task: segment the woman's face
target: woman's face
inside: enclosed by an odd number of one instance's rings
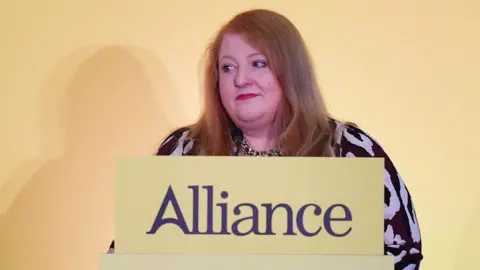
[[[271,70],[266,56],[248,44],[247,40],[241,35],[235,34],[225,34],[220,47],[218,71],[219,73],[219,89],[222,102],[224,107],[236,126],[241,129],[251,129],[268,128],[274,120],[275,116],[283,95],[280,85],[276,77]]]

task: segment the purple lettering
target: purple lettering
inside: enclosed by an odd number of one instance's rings
[[[352,221],[352,214],[350,210],[346,205],[342,204],[336,204],[331,206],[326,210],[324,218],[324,225],[327,232],[331,235],[337,237],[344,237],[349,234],[352,230],[352,227],[348,228],[344,233],[338,233],[334,232],[331,223],[333,221]],[[338,207],[342,209],[344,213],[344,217],[342,218],[332,218],[331,215],[333,210]]]
[[[273,232],[273,215],[275,211],[279,208],[281,208],[285,209],[287,216],[287,227],[286,231],[283,235],[297,235],[294,231],[293,224],[293,209],[287,204],[283,203],[275,205],[276,206],[272,207],[272,204],[262,204],[263,208],[264,206],[266,210],[266,230],[265,235],[275,235],[277,234]]]
[[[190,232],[184,218],[174,192],[170,185],[162,203],[156,217],[154,222],[151,228],[146,234],[155,234],[158,229],[162,226],[170,223],[176,225],[186,234],[190,233]],[[174,209],[177,218],[164,218],[163,216],[169,203],[171,203]]]
[[[300,233],[306,236],[311,237],[315,236],[319,233],[320,233],[322,227],[320,225],[319,227],[315,232],[311,232],[307,231],[304,225],[304,219],[305,211],[308,207],[312,207],[314,208],[313,213],[317,216],[321,215],[322,211],[321,207],[315,204],[306,204],[300,208],[297,214],[297,226]]]
[[[230,195],[227,191],[220,192],[219,197],[225,201],[219,202],[215,201],[216,194],[213,186],[201,186],[194,185],[188,187],[192,192],[193,205],[192,206],[192,219],[190,229],[186,222],[179,203],[175,195],[173,188],[169,186],[158,211],[152,226],[146,234],[155,234],[163,225],[170,224],[174,225],[180,228],[184,234],[195,235],[234,235],[238,236],[259,235],[276,235],[275,230],[281,230],[281,228],[273,228],[273,222],[275,213],[282,212],[286,215],[285,221],[281,223],[286,227],[282,234],[286,236],[296,236],[298,232],[301,236],[313,237],[319,234],[322,230],[322,224],[327,233],[334,237],[346,237],[352,230],[351,226],[344,232],[337,232],[333,230],[332,222],[337,221],[342,221],[347,222],[352,221],[352,214],[350,209],[344,204],[335,204],[328,207],[325,212],[323,218],[319,218],[318,227],[307,229],[304,223],[307,216],[318,217],[322,215],[322,209],[319,205],[312,203],[305,204],[299,208],[297,212],[287,203],[277,203],[279,204],[266,203],[260,204],[260,208],[254,204],[246,202],[235,205],[232,210],[229,210],[227,200]],[[200,207],[206,207],[206,213],[205,219],[206,231],[200,231]],[[176,217],[164,217],[167,207],[171,203]],[[342,210],[342,217],[332,217],[332,212],[336,209]],[[261,219],[265,219],[265,231],[261,231],[259,227]],[[220,224],[220,231],[214,231],[214,224]],[[204,196],[206,202],[205,205],[201,205],[201,196]],[[216,206],[219,210],[214,214]],[[204,194],[199,194],[202,189]]]

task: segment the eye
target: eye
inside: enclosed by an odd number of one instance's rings
[[[222,66],[222,70],[225,72],[229,72],[233,70],[234,68],[234,66],[225,64],[225,65]]]
[[[267,65],[266,61],[253,61],[253,63],[252,63],[254,67],[259,68],[265,68]]]

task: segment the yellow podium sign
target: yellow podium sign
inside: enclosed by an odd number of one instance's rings
[[[118,162],[116,191],[115,254],[126,267],[114,269],[155,269],[133,267],[134,263],[144,260],[156,260],[168,263],[176,257],[163,257],[159,255],[143,256],[138,253],[174,254],[235,254],[316,255],[320,254],[383,255],[384,204],[383,159],[365,158],[344,159],[338,158],[276,157],[269,158],[233,157],[180,157],[158,156],[126,158]],[[312,262],[321,259],[327,264],[336,257],[280,257],[278,263],[293,258],[309,258]],[[348,261],[358,264],[363,258],[353,256]],[[208,257],[196,257],[196,260],[207,260]],[[278,257],[264,257],[268,261]],[[184,262],[185,267],[194,267],[188,263]],[[134,256],[122,256],[131,253],[138,254]],[[227,257],[237,261],[238,257]]]
[[[353,270],[393,270],[393,257],[389,256],[367,255],[362,256],[356,255],[246,255],[179,255],[139,254],[123,254],[119,255],[107,254],[101,256],[100,263],[100,270],[155,270],[164,269],[187,270],[263,270],[267,269],[276,270]]]

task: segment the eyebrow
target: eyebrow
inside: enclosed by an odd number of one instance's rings
[[[264,56],[263,54],[259,52],[254,52],[256,53],[251,53],[246,57],[249,58],[256,56]],[[225,55],[221,57],[220,60],[224,58],[231,58],[229,59],[235,60],[235,58],[229,55]]]
[[[259,55],[262,56],[263,56],[263,54],[259,52],[255,52],[257,53],[252,53],[247,56],[248,58]]]

